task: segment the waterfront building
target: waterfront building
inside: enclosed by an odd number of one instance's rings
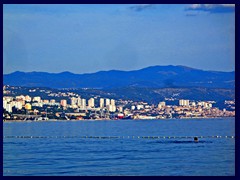
[[[135,106],[131,106],[131,110],[135,110]]]
[[[110,104],[110,99],[106,99],[106,108],[108,104],[109,106]]]
[[[115,106],[115,100],[113,99],[111,99],[111,105],[114,106]]]
[[[82,109],[86,109],[86,99],[81,99],[81,107]]]
[[[18,109],[22,109],[22,103],[17,101],[16,101],[14,106]]]
[[[106,107],[109,112],[116,112],[116,106],[109,104],[111,105],[107,105]]]
[[[77,102],[77,106],[80,107],[81,105],[81,99],[78,95]]]
[[[7,110],[10,114],[12,111],[12,105],[8,103],[6,106],[6,112]]]
[[[3,102],[3,108],[6,109],[7,105],[7,100],[4,99]]]
[[[90,98],[88,101],[88,107],[90,108],[94,108],[95,104],[94,103],[94,98]]]
[[[115,105],[111,105],[112,107],[111,111],[112,109],[112,111],[109,112],[116,112],[116,106]]]
[[[100,98],[100,108],[104,108],[104,98]]]
[[[64,107],[68,106],[67,105],[67,100],[64,99],[60,101],[60,105]]]

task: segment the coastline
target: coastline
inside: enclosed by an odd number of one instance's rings
[[[157,119],[123,119],[125,120],[119,119],[93,119],[77,120],[73,120],[75,119],[69,120],[59,120],[55,119],[43,120],[4,120],[2,121],[6,123],[13,122],[74,122],[87,121],[85,122],[90,121],[127,121],[129,120],[134,121],[145,120],[143,121],[155,120],[159,121],[160,120],[166,120],[164,121],[171,120],[194,120],[199,119],[197,120],[201,119],[205,120],[206,119],[219,119],[234,118],[235,120],[235,117],[194,117],[192,118],[173,118]]]

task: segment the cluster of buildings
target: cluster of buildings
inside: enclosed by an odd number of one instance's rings
[[[88,109],[92,109],[96,107],[99,107],[101,109],[105,108],[110,112],[115,112],[116,110],[115,100],[114,99],[102,98],[99,99],[99,105],[96,105],[95,101],[96,97],[95,98],[91,98],[87,100],[85,99],[81,99],[79,95],[78,97],[71,97],[70,100],[70,104],[68,105],[66,100],[65,99],[60,101],[60,105],[65,108],[69,107],[74,109],[79,108],[84,110]]]
[[[225,109],[221,110],[216,107],[213,107],[214,101],[192,101],[185,99],[180,99],[177,105],[167,105],[165,101],[160,102],[156,105],[152,104],[151,105],[145,102],[135,102],[131,100],[119,100],[104,98],[97,96],[87,99],[81,98],[81,96],[77,94],[72,94],[58,101],[54,98],[50,99],[43,99],[39,96],[30,97],[29,95],[11,96],[3,96],[3,107],[4,111],[3,118],[5,120],[29,120],[27,119],[36,120],[61,119],[67,120],[74,119],[82,120],[83,119],[155,119],[178,118],[201,118],[224,117],[235,117],[235,109],[231,110],[227,110]],[[235,101],[225,101],[228,105],[235,106]]]

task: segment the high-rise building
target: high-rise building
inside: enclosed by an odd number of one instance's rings
[[[112,106],[110,112],[116,112],[116,106],[114,105],[110,105]]]
[[[115,106],[115,100],[113,99],[111,99],[111,105],[114,106]]]
[[[6,107],[6,111],[10,112],[11,114],[12,110],[12,105],[11,104],[7,104]]]
[[[93,108],[94,106],[94,98],[90,98],[88,101],[88,106],[89,108]]]
[[[6,109],[7,105],[7,100],[3,100],[3,108]]]
[[[115,112],[116,111],[115,100],[113,99],[111,99],[110,103],[110,107],[109,111],[111,112]]]
[[[71,97],[71,105],[73,106],[77,104],[77,98],[73,97]]]
[[[18,109],[22,109],[22,103],[20,102],[16,102],[15,105],[16,108]]]
[[[81,105],[81,98],[79,96],[77,99],[77,106],[80,107]]]
[[[104,108],[104,98],[100,98],[100,108]]]
[[[189,100],[186,100],[182,99],[180,100],[179,101],[179,105],[182,106],[189,106]]]
[[[110,99],[106,99],[106,106],[109,105],[110,105]]]
[[[60,101],[60,105],[64,107],[68,106],[67,105],[67,100],[64,100],[64,99]]]
[[[106,107],[109,112],[115,112],[116,110],[116,106],[114,106],[110,104],[111,105],[107,105]]]
[[[82,109],[86,109],[86,99],[81,99],[81,107]]]

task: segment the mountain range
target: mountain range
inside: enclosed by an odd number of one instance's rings
[[[101,71],[94,73],[76,74],[69,72],[56,73],[38,72],[23,72],[17,71],[13,73],[3,75],[3,81],[4,85],[18,86],[35,87],[65,88],[86,88],[107,89],[127,87],[154,88],[179,88],[194,87],[217,88],[235,88],[235,71],[229,72],[212,71],[208,71],[197,69],[192,68],[184,66],[174,66],[171,65],[167,66],[153,66],[145,68],[139,70],[127,71],[114,70],[106,71]]]

